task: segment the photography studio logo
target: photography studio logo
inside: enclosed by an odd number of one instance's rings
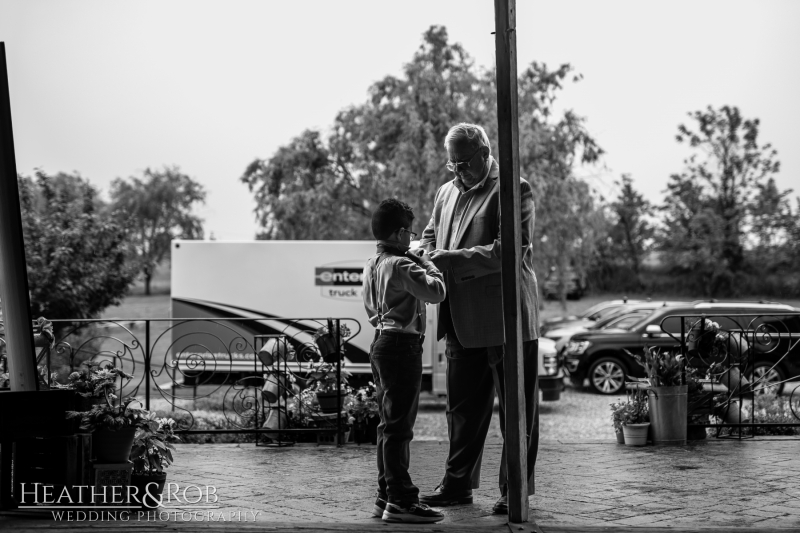
[[[247,522],[256,520],[261,511],[226,511],[220,507],[216,486],[186,485],[182,487],[177,483],[168,483],[160,495],[157,490],[158,483],[151,482],[142,490],[136,486],[115,485],[98,487],[86,485],[56,487],[39,483],[21,483],[19,509],[46,509],[50,511],[54,520],[69,522],[142,521],[150,522],[169,521]],[[148,508],[130,504],[142,499]]]

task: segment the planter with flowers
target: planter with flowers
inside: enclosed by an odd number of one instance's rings
[[[615,433],[617,443],[624,444],[623,424],[624,418],[624,413],[627,408],[627,402],[620,401],[610,404],[612,425]]]
[[[130,380],[134,376],[119,369],[108,363],[102,365],[86,360],[80,370],[70,373],[66,385],[56,385],[56,387],[74,390],[78,393],[80,399],[76,411],[88,411],[95,405],[100,405],[111,402],[117,398],[114,392],[123,385],[123,380]]]
[[[144,409],[130,406],[133,402],[140,403],[134,398],[126,398],[117,407],[107,400],[105,404],[94,405],[87,412],[73,411],[67,413],[67,418],[80,420],[80,429],[92,432],[92,451],[97,463],[124,463],[128,461],[136,431],[143,419],[150,414]]]
[[[378,410],[377,393],[374,385],[371,381],[368,386],[360,388],[354,392],[350,400],[348,408],[349,422],[353,425],[354,441],[359,444],[368,442],[372,444],[377,444],[377,429],[380,422]]]
[[[313,364],[306,383],[307,387],[306,389],[315,395],[320,411],[325,414],[333,414],[337,413],[337,408],[344,408],[346,396],[352,391],[349,385],[349,378],[351,374],[343,369],[339,370],[339,378],[337,381],[337,369],[335,364],[322,361]]]
[[[159,418],[151,412],[143,416],[137,428],[132,449],[129,457],[133,464],[133,471],[131,477],[131,486],[136,488],[135,492],[131,491],[131,505],[147,508],[157,508],[160,502],[167,476],[165,470],[173,461],[174,443],[180,440],[174,433],[175,421],[170,418]]]
[[[647,442],[648,432],[650,426],[648,408],[648,403],[638,391],[626,402],[620,412],[624,439],[624,443],[629,446],[644,446]]]

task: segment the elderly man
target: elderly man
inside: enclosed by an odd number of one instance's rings
[[[446,337],[447,371],[447,417],[450,446],[444,477],[433,493],[421,497],[420,501],[434,507],[472,503],[472,489],[479,487],[482,453],[493,411],[494,392],[500,400],[500,426],[504,434],[504,404],[505,394],[503,360],[504,329],[501,288],[501,266],[499,168],[492,156],[488,138],[482,126],[463,123],[451,128],[444,141],[449,157],[447,168],[455,174],[454,179],[440,187],[436,194],[433,214],[422,236],[421,249],[427,251],[435,264],[444,274],[448,296],[439,306],[437,338]],[[531,185],[521,178],[521,222],[522,241],[521,290],[527,441],[528,484],[530,495],[534,490],[534,468],[538,446],[539,423],[537,378],[538,320],[538,288],[532,264],[533,253],[530,245],[534,226],[534,208]],[[499,477],[500,497],[493,510],[500,514],[508,512],[507,499],[506,450],[504,445]]]

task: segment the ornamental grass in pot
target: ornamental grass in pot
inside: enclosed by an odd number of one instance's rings
[[[688,389],[685,378],[685,360],[677,350],[664,350],[654,347],[645,347],[643,355],[634,354],[636,361],[645,369],[646,379],[649,385],[647,390],[649,407],[650,419],[652,426],[653,443],[659,445],[686,445],[688,413],[687,396]]]
[[[165,471],[174,461],[173,454],[176,450],[173,444],[181,440],[174,434],[175,422],[172,418],[158,418],[154,413],[150,412],[141,420],[137,428],[133,445],[129,457],[133,464],[133,471],[131,477],[130,505],[153,509],[159,506],[166,481],[167,475]]]

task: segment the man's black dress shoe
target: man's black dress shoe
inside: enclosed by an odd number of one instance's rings
[[[443,507],[464,504],[473,504],[472,489],[462,490],[448,490],[440,485],[435,489],[433,493],[426,495],[422,495],[418,498],[420,502],[432,507]]]
[[[499,498],[493,507],[493,514],[508,514],[508,503],[507,496],[505,495]]]

